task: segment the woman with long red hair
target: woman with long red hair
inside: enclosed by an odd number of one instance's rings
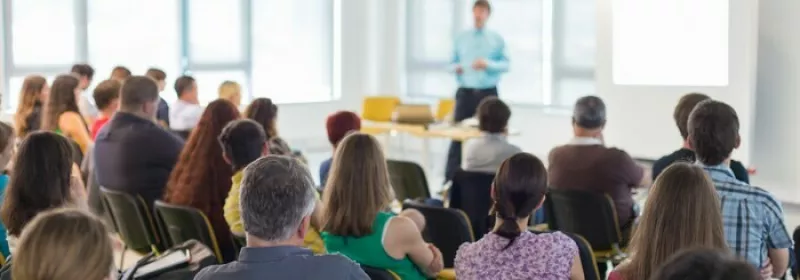
[[[228,123],[239,118],[240,114],[236,106],[226,100],[218,99],[207,106],[200,119],[197,126],[193,130],[186,143],[172,172],[168,181],[164,200],[168,203],[196,208],[203,212],[209,219],[215,232],[217,240],[225,262],[235,261],[235,252],[231,237],[231,233],[223,215],[223,205],[231,186],[232,169],[224,160],[221,147],[217,141],[217,137]]]

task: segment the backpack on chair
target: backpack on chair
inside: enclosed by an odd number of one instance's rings
[[[120,275],[119,280],[192,280],[197,273],[202,269],[208,266],[218,264],[215,254],[206,246],[200,242],[195,240],[191,240],[173,247],[158,256],[152,253],[149,254],[140,260],[133,266]]]

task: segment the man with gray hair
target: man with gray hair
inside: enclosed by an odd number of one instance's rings
[[[272,155],[256,160],[245,168],[241,184],[240,201],[241,214],[247,240],[247,246],[241,250],[238,260],[232,263],[205,268],[194,278],[198,280],[259,279],[339,279],[370,279],[356,263],[341,255],[322,255],[314,256],[311,250],[302,247],[305,235],[308,231],[312,213],[316,202],[315,190],[312,178],[303,164],[291,157]]]
[[[646,170],[640,166],[625,152],[619,149],[606,147],[604,143],[603,132],[606,122],[606,106],[601,98],[594,96],[586,96],[581,98],[576,102],[573,113],[572,122],[574,137],[568,144],[554,148],[549,155],[549,164],[548,171],[549,185],[556,189],[577,190],[608,194],[614,201],[623,234],[623,239],[627,239],[636,216],[632,194],[632,189],[641,186],[650,185],[650,176],[646,176]],[[600,266],[602,276],[606,266]]]

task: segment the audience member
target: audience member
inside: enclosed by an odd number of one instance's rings
[[[80,147],[82,153],[85,154],[92,142],[91,136],[85,120],[81,115],[78,108],[77,99],[81,93],[79,86],[79,81],[76,77],[68,75],[61,75],[56,78],[52,85],[52,89],[44,108],[44,112],[42,120],[41,129],[48,131],[53,131],[66,137],[77,143]]]
[[[683,139],[683,146],[678,150],[668,155],[662,157],[655,162],[652,167],[652,178],[654,179],[667,167],[671,164],[678,161],[695,162],[696,160],[695,153],[689,148],[688,133],[688,124],[689,116],[692,110],[699,102],[712,99],[704,94],[696,93],[690,93],[681,97],[673,113],[673,117]],[[742,163],[735,160],[731,160],[730,165],[731,170],[734,174],[735,178],[745,183],[749,183],[749,176],[748,171]]]
[[[361,127],[361,120],[357,114],[349,111],[339,111],[327,117],[326,124],[327,134],[329,142],[330,142],[335,150],[339,142],[350,133],[355,131],[359,131]],[[322,161],[319,172],[320,186],[325,187],[332,161],[332,157]]]
[[[15,139],[13,128],[5,122],[0,122],[0,171],[3,171],[0,175],[0,201],[2,201],[2,197],[4,196],[9,180],[6,169],[14,154]],[[4,258],[10,255],[9,247],[6,240],[7,236],[5,226],[0,222],[0,252]]]
[[[166,100],[162,97],[160,97],[160,101],[158,105],[158,109],[156,117],[159,124],[166,128],[169,128],[169,106]],[[163,92],[166,86],[166,73],[162,70],[155,68],[151,68],[146,71],[146,76],[151,78],[156,81],[157,86],[160,94]]]
[[[122,84],[115,80],[107,80],[100,83],[94,90],[93,96],[96,105],[100,111],[100,113],[98,117],[92,125],[91,130],[92,140],[95,140],[100,129],[110,120],[113,115],[119,108],[119,97]]]
[[[696,248],[698,249],[687,250],[672,257],[663,264],[660,269],[655,272],[650,280],[760,280],[762,279],[751,265],[744,261],[736,259],[729,252],[704,248]]]
[[[231,165],[235,173],[233,176],[230,190],[224,204],[224,215],[233,235],[242,236],[245,234],[241,217],[239,194],[240,192],[240,185],[243,174],[242,170],[249,164],[262,156],[267,155],[268,152],[266,136],[260,124],[248,119],[240,119],[229,123],[223,130],[218,138],[223,151],[223,156],[227,162]],[[305,237],[305,246],[310,249],[316,254],[320,254],[324,253],[324,245],[317,230],[321,227],[319,222],[321,213],[320,207],[315,206],[310,227]]]
[[[309,226],[316,200],[312,179],[305,166],[290,157],[280,156],[267,156],[252,163],[244,171],[240,196],[243,222],[247,238],[247,247],[242,248],[237,262],[229,264],[209,267],[201,271],[194,279],[200,280],[255,279],[264,279],[265,275],[275,279],[370,279],[356,263],[340,255],[326,255],[314,256],[310,250],[301,248],[305,234],[310,230]]]
[[[169,124],[171,129],[177,131],[187,131],[193,129],[197,124],[203,112],[203,107],[199,105],[199,100],[197,84],[194,78],[190,76],[180,76],[175,83],[175,90],[178,96],[178,99],[169,110]]]
[[[159,101],[157,85],[149,78],[141,76],[135,76],[128,79],[121,88],[119,112],[114,115],[105,127],[98,133],[94,150],[95,175],[98,183],[106,188],[127,193],[133,195],[139,195],[151,206],[154,201],[163,197],[165,186],[183,146],[183,141],[176,136],[157,125],[154,121]]]
[[[650,177],[645,175],[645,170],[640,166],[624,151],[614,148],[609,148],[604,145],[603,132],[606,122],[606,108],[604,103],[599,97],[591,96],[585,96],[576,102],[572,118],[574,137],[568,144],[553,149],[549,156],[549,183],[552,188],[579,190],[607,194],[611,196],[614,201],[624,239],[629,236],[636,214],[633,209],[635,204],[631,192],[634,187],[650,185]]]
[[[226,100],[217,100],[208,105],[198,124],[189,138],[168,181],[164,200],[168,203],[192,207],[200,210],[208,217],[216,234],[217,240],[225,261],[229,262],[235,259],[235,251],[233,247],[231,233],[224,217],[223,206],[231,187],[233,172],[224,159],[222,149],[217,140],[223,129],[228,123],[239,118],[239,111],[233,104]]]
[[[115,80],[121,83],[126,81],[126,80],[132,76],[132,72],[127,68],[123,66],[117,66],[112,69],[110,79]]]
[[[752,265],[756,267],[772,266],[774,277],[781,277],[789,266],[789,248],[792,248],[792,240],[786,229],[782,206],[771,194],[762,189],[737,180],[730,169],[730,157],[733,150],[739,146],[740,142],[738,117],[734,109],[725,103],[711,100],[707,100],[698,104],[690,114],[688,125],[690,148],[695,151],[697,160],[709,174],[713,181],[719,197],[723,202],[721,210],[727,243],[735,254],[744,258]]]
[[[17,238],[21,237],[23,228],[38,214],[46,210],[66,206],[77,206],[85,209],[85,191],[78,174],[73,171],[72,154],[72,147],[68,140],[62,136],[51,132],[42,131],[29,134],[21,143],[13,163],[13,168],[9,174],[10,180],[0,210],[0,217],[7,230],[9,249],[13,255]]]
[[[585,279],[576,243],[569,237],[560,232],[535,234],[528,231],[528,224],[534,210],[542,206],[547,190],[547,172],[542,162],[534,156],[526,153],[518,153],[503,161],[498,170],[491,192],[492,199],[495,203],[493,209],[495,220],[495,228],[475,243],[461,245],[455,259],[455,271],[458,279]]]
[[[724,251],[729,251],[724,235],[719,203],[713,184],[702,168],[685,163],[675,163],[666,169],[656,180],[651,190],[629,247],[631,255],[629,261],[617,267],[608,280],[622,280],[649,279],[668,258],[679,251],[696,247],[712,248]]]
[[[463,170],[488,173],[495,173],[503,162],[510,157],[523,151],[518,147],[508,142],[507,137],[507,127],[511,114],[510,108],[502,101],[496,97],[489,97],[483,98],[477,109],[477,116],[481,133],[481,137],[469,140],[465,143],[464,152],[465,157],[462,165]]]
[[[79,79],[79,88],[81,92],[78,103],[80,114],[86,119],[87,123],[91,123],[98,114],[98,110],[90,101],[90,99],[87,95],[83,94],[88,88],[92,82],[95,71],[89,64],[74,64],[70,72]]]
[[[284,155],[293,156],[302,162],[307,164],[307,160],[300,154],[293,151],[288,144],[288,143],[278,136],[277,125],[277,119],[278,107],[268,98],[257,98],[249,105],[247,107],[244,113],[244,117],[251,119],[262,125],[266,134],[268,141],[269,154],[274,155]]]
[[[228,100],[238,108],[241,104],[241,86],[237,83],[233,81],[229,81],[225,80],[219,87],[218,92],[220,99]]]
[[[363,265],[391,270],[399,275],[402,280],[425,279],[436,276],[443,267],[442,253],[435,246],[424,242],[421,232],[424,228],[425,219],[417,210],[406,210],[397,215],[386,211],[393,199],[386,163],[380,144],[373,136],[354,132],[344,138],[338,145],[324,195],[324,222],[322,235],[327,250],[332,253],[340,253]]]
[[[14,119],[14,125],[16,128],[16,135],[23,139],[28,133],[39,130],[41,122],[42,107],[48,98],[49,92],[49,87],[47,81],[44,77],[37,75],[30,75],[25,78],[20,92],[19,101]]]
[[[18,280],[103,280],[112,279],[114,268],[113,243],[103,222],[98,218],[84,211],[76,209],[59,209],[42,213],[32,220],[23,232],[18,249],[13,258],[13,268],[11,268],[11,278]]]

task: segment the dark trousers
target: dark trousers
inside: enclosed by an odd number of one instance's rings
[[[477,108],[480,102],[486,97],[492,96],[497,97],[498,93],[496,86],[495,88],[483,89],[478,89],[460,88],[457,90],[454,116],[454,120],[457,122],[473,117],[476,113]],[[445,169],[445,180],[450,180],[456,171],[460,168],[462,152],[462,143],[458,141],[452,141],[448,152],[447,161]]]

